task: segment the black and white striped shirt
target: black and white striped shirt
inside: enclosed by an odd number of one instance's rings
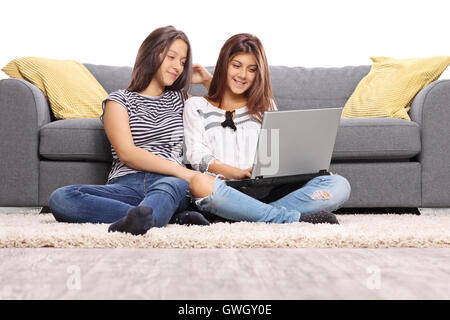
[[[182,93],[177,91],[166,91],[161,95],[157,97],[152,97],[125,90],[119,90],[112,93],[102,102],[103,111],[107,100],[111,100],[116,102],[125,107],[129,116],[129,123],[133,139],[135,146],[146,150],[154,154],[182,165],[183,139],[183,106],[184,106]],[[120,161],[112,145],[111,149],[113,160],[111,170],[108,177],[108,181],[112,179],[139,171],[128,167]],[[103,113],[100,118],[103,123]]]

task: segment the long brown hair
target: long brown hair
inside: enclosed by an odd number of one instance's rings
[[[183,40],[187,45],[188,49],[187,52],[186,62],[182,73],[172,85],[164,89],[168,90],[177,91],[182,91],[185,96],[188,92],[191,80],[192,70],[192,60],[191,47],[188,39],[184,32],[177,30],[172,26],[165,26],[157,29],[150,33],[141,45],[138,51],[130,82],[127,89],[128,91],[137,92],[143,91],[149,84],[161,65],[170,47],[174,40],[179,39]],[[159,55],[163,52],[162,59]]]
[[[261,42],[256,36],[246,33],[241,33],[233,36],[227,40],[221,49],[216,65],[212,81],[211,82],[207,98],[212,101],[221,104],[226,87],[227,79],[228,66],[233,57],[240,53],[250,53],[254,55],[256,60],[257,68],[255,79],[252,85],[244,94],[247,99],[247,107],[250,115],[261,122],[264,111],[276,109],[270,78],[269,69],[264,49]]]

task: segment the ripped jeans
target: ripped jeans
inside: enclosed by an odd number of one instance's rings
[[[229,220],[238,221],[284,223],[298,222],[301,214],[315,213],[321,211],[334,211],[341,207],[348,199],[350,195],[351,189],[349,182],[342,176],[333,174],[316,177],[307,182],[304,186],[273,202],[267,204],[253,198],[231,187],[227,186],[225,182],[218,177],[215,178],[213,193],[207,197],[201,198],[194,198],[195,203],[200,210],[208,212]]]

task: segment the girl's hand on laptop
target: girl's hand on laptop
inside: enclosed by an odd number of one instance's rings
[[[248,171],[248,169],[244,170],[236,167],[231,166],[227,166],[226,170],[221,171],[220,174],[222,174],[226,179],[235,180],[239,180],[252,177],[251,176],[251,172]]]
[[[214,161],[210,163],[208,167],[208,171],[215,174],[219,174],[223,175],[226,179],[235,180],[239,180],[252,177],[251,176],[252,168],[245,169],[241,169],[236,167],[225,164],[217,160],[214,160]]]
[[[252,168],[244,169],[245,170],[237,168],[236,169],[232,178],[233,179],[239,180],[252,177],[251,176],[251,174]]]

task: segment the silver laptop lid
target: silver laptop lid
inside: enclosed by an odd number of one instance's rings
[[[341,115],[342,108],[325,108],[321,109],[315,109],[284,111],[266,111],[264,115],[258,142],[251,178],[262,177],[277,177],[304,174],[316,173],[322,170],[329,170],[331,159]]]

